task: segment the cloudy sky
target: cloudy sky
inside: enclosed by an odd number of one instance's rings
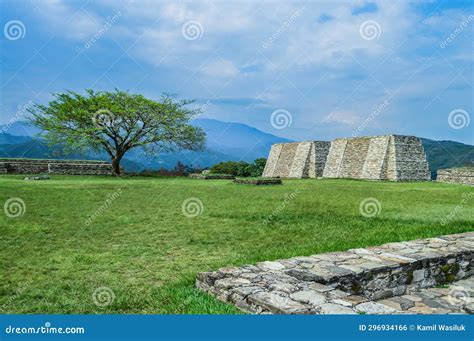
[[[0,39],[0,123],[6,123],[23,117],[24,107],[30,103],[45,103],[53,98],[51,94],[67,90],[82,91],[88,88],[99,90],[123,89],[158,99],[163,92],[175,94],[182,98],[195,99],[204,111],[201,117],[248,124],[273,134],[297,140],[323,139],[391,133],[409,134],[436,139],[449,139],[474,144],[473,75],[473,40],[474,9],[471,1],[239,1],[155,1],[141,0],[63,1],[59,0],[18,1],[0,0],[0,17],[3,33]]]

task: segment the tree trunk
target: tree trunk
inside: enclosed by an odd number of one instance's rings
[[[121,174],[120,165],[121,157],[113,157],[112,160],[112,168],[115,176],[120,176]]]

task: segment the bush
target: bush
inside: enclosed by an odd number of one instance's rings
[[[259,158],[255,160],[254,161],[253,163],[249,165],[249,172],[251,177],[261,177],[263,173],[267,160],[266,158]]]
[[[259,158],[252,163],[248,163],[244,161],[238,161],[240,162],[232,161],[228,161],[219,163],[211,167],[210,170],[211,174],[229,174],[240,177],[259,177],[262,175],[266,162],[266,158]]]
[[[245,168],[248,164],[246,162],[242,161],[238,162],[232,161],[225,161],[227,162],[222,162],[215,165],[210,168],[210,173],[213,174],[230,174],[236,176],[247,176],[245,175],[240,175],[245,173]]]

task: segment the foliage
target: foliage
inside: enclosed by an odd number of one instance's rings
[[[283,185],[266,187],[233,185],[230,181],[214,180],[198,181],[181,177],[170,178],[51,176],[51,180],[40,182],[23,181],[22,175],[2,175],[0,179],[0,203],[12,197],[22,198],[27,208],[24,215],[13,219],[0,214],[0,261],[1,265],[0,308],[1,313],[86,313],[90,314],[179,313],[236,313],[237,309],[222,303],[194,288],[197,273],[229,266],[236,266],[270,260],[327,252],[474,230],[471,206],[465,205],[445,224],[439,223],[451,214],[462,198],[472,192],[472,187],[437,183],[401,183],[342,180],[284,180]],[[364,218],[359,211],[360,201],[368,197],[376,197],[383,207],[378,218]],[[94,304],[92,294],[98,287],[109,287],[116,296],[111,305],[99,307]],[[192,218],[183,215],[183,201],[193,196],[203,203],[202,215]],[[120,188],[120,195],[88,225],[83,224]],[[292,193],[298,193],[290,200]]]
[[[240,177],[259,177],[262,175],[266,162],[266,158],[260,158],[255,160],[250,164],[244,161],[228,161],[219,163],[215,165],[210,168],[211,173],[229,174]]]
[[[118,90],[114,92],[96,92],[87,89],[85,96],[71,91],[61,94],[54,94],[55,99],[47,105],[37,104],[28,110],[32,115],[31,120],[35,125],[46,132],[45,137],[51,145],[60,144],[64,146],[69,150],[85,150],[89,148],[98,151],[105,151],[110,156],[115,173],[120,175],[120,162],[127,151],[137,147],[143,147],[147,153],[166,152],[183,149],[200,150],[204,147],[205,134],[202,129],[193,126],[188,123],[200,111],[187,108],[192,101],[183,100],[179,101],[167,95],[162,96],[161,101],[154,101],[141,96]]]
[[[254,161],[254,162],[249,165],[249,176],[252,177],[261,177],[263,173],[267,160],[266,158],[259,158],[255,160]]]
[[[159,176],[186,176],[192,173],[196,172],[200,172],[203,170],[194,168],[188,165],[186,165],[178,161],[173,169],[169,170],[163,167],[157,170],[153,170],[145,169],[138,173],[127,173],[127,175],[134,176],[154,177]]]

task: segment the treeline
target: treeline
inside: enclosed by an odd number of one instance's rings
[[[266,162],[266,158],[259,158],[250,163],[243,161],[228,161],[219,163],[214,165],[208,169],[211,174],[227,174],[239,177],[259,177],[262,175]],[[204,169],[192,167],[179,161],[173,169],[160,168],[159,170],[144,170],[138,173],[127,174],[129,175],[136,176],[186,176],[193,173],[201,173]]]
[[[266,158],[259,158],[250,163],[243,161],[228,161],[219,163],[215,165],[210,168],[210,173],[215,174],[228,174],[233,175],[239,177],[259,177],[262,175],[266,162]]]

